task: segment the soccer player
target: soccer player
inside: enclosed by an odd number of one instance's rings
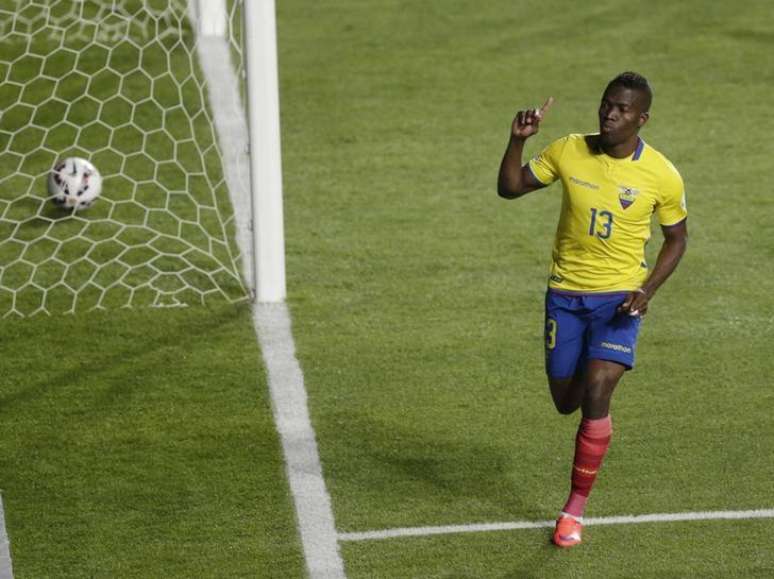
[[[525,141],[538,132],[539,125],[554,102],[550,97],[541,108],[519,111],[512,122],[510,139],[499,170],[498,195],[512,200],[560,180],[563,187],[562,205],[555,239],[545,304],[545,355],[549,387],[557,411],[568,415],[580,408],[582,415],[576,438],[570,494],[557,519],[553,540],[559,547],[570,547],[581,542],[582,520],[586,502],[611,440],[612,425],[609,413],[611,397],[624,372],[634,366],[636,341],[641,319],[656,291],[674,271],[687,246],[687,215],[683,181],[674,166],[664,156],[641,139],[638,133],[648,120],[653,93],[647,80],[637,73],[625,72],[615,77],[605,88],[598,111],[599,133],[571,134],[555,141],[523,166],[522,155]],[[644,248],[650,236],[651,214],[655,213],[665,238],[652,271],[644,261]]]

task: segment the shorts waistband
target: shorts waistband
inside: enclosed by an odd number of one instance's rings
[[[591,296],[602,296],[625,295],[630,293],[636,290],[628,290],[628,289],[608,291],[592,292],[575,291],[548,287],[546,292],[549,293],[578,297]]]

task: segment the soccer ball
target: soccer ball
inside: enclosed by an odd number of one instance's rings
[[[94,165],[85,159],[77,157],[70,157],[56,163],[49,175],[48,184],[48,189],[52,202],[57,206],[75,211],[87,208],[98,198],[102,189],[102,177]]]

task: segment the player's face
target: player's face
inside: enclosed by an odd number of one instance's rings
[[[644,111],[643,95],[638,91],[618,86],[613,86],[603,94],[599,109],[599,122],[600,140],[604,146],[614,146],[625,142],[635,136],[648,119],[648,112]]]

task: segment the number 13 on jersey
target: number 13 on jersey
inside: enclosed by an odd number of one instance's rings
[[[591,215],[590,224],[588,232],[589,235],[598,237],[600,239],[607,239],[612,235],[613,217],[612,213],[606,210],[599,211],[595,208],[590,208]]]

